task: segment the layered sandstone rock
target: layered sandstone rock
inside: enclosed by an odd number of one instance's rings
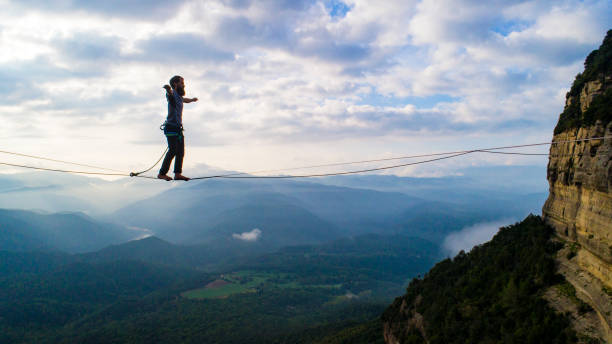
[[[612,121],[605,129],[599,121],[595,126],[587,128],[581,128],[555,135],[553,141],[562,143],[552,145],[550,151],[550,158],[548,168],[548,178],[550,186],[550,195],[543,208],[543,216],[557,231],[559,235],[569,240],[575,241],[611,266],[612,264],[612,139],[599,139],[591,141],[566,142],[599,137],[612,137]]]
[[[607,69],[593,74],[592,80],[582,80],[578,85],[581,89],[569,92],[564,113],[568,113],[571,106],[579,104],[579,112],[574,112],[570,121],[561,114],[561,121],[572,122],[554,135],[553,142],[560,142],[551,146],[547,173],[550,193],[542,211],[544,220],[554,227],[558,235],[574,247],[574,251],[569,258],[560,257],[560,271],[579,292],[581,298],[596,310],[601,320],[601,333],[605,333],[606,341],[612,342],[612,260],[612,121],[608,121],[612,114],[612,108],[603,107],[602,99],[608,99],[612,85],[612,76]],[[593,112],[592,106],[597,106],[598,116],[594,123],[588,123],[588,112]],[[593,138],[607,137],[603,139]]]

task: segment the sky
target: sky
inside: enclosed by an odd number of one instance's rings
[[[611,1],[466,1],[462,0],[382,1],[217,0],[205,1],[118,0],[96,1],[74,0],[0,0],[0,112],[3,124],[0,128],[0,149],[128,171],[144,169],[157,160],[167,144],[159,127],[168,112],[163,87],[174,74],[185,78],[187,97],[199,97],[199,102],[185,104],[183,118],[186,139],[185,175],[194,176],[215,169],[250,171],[549,141],[575,74],[582,71],[584,58],[600,45],[612,20]],[[467,166],[547,164],[546,157],[493,156],[481,154],[382,172],[406,176],[445,176]],[[0,154],[0,161],[59,168],[65,165]],[[328,172],[385,165],[379,164],[318,169],[310,172]],[[522,151],[547,152],[546,146]],[[0,173],[15,172],[14,168],[0,167]]]

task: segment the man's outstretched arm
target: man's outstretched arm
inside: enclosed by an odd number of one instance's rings
[[[198,101],[198,98],[196,97],[192,98],[188,98],[184,97],[182,98],[184,103],[189,103]]]

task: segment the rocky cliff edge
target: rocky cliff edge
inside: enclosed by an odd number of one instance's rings
[[[590,54],[585,61],[585,71],[577,76],[571,90],[567,94],[565,107],[555,130],[553,142],[563,142],[551,145],[547,176],[549,183],[549,196],[542,210],[542,216],[547,223],[554,227],[557,235],[568,243],[571,248],[568,252],[564,251],[558,258],[560,271],[575,288],[580,298],[592,306],[599,316],[605,341],[612,343],[612,78],[612,29],[607,35],[601,47]],[[590,141],[564,142],[588,139]],[[591,140],[600,137],[607,138]]]

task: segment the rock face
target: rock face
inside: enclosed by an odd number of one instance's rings
[[[547,176],[549,183],[549,196],[542,210],[543,219],[555,228],[557,234],[576,247],[571,259],[562,262],[560,271],[566,278],[580,293],[585,302],[589,303],[597,312],[601,320],[602,331],[608,342],[612,342],[612,266],[612,120],[612,108],[609,103],[612,96],[612,79],[610,55],[612,48],[612,36],[609,32],[601,48],[591,54],[585,63],[585,72],[578,75],[571,90],[568,94],[564,111],[561,115],[552,141],[561,143],[551,145]],[[589,59],[601,61],[604,57],[603,63],[589,65]],[[608,137],[588,141],[566,142],[593,138]]]
[[[405,299],[399,299],[395,301],[400,303],[399,309],[396,315],[398,319],[394,319],[394,321],[385,321],[383,324],[383,336],[386,344],[400,344],[403,342],[399,338],[404,338],[409,336],[411,332],[417,331],[427,342],[427,335],[425,331],[423,316],[415,310],[415,307],[419,305],[422,301],[422,297],[418,296],[412,305],[408,305]]]

